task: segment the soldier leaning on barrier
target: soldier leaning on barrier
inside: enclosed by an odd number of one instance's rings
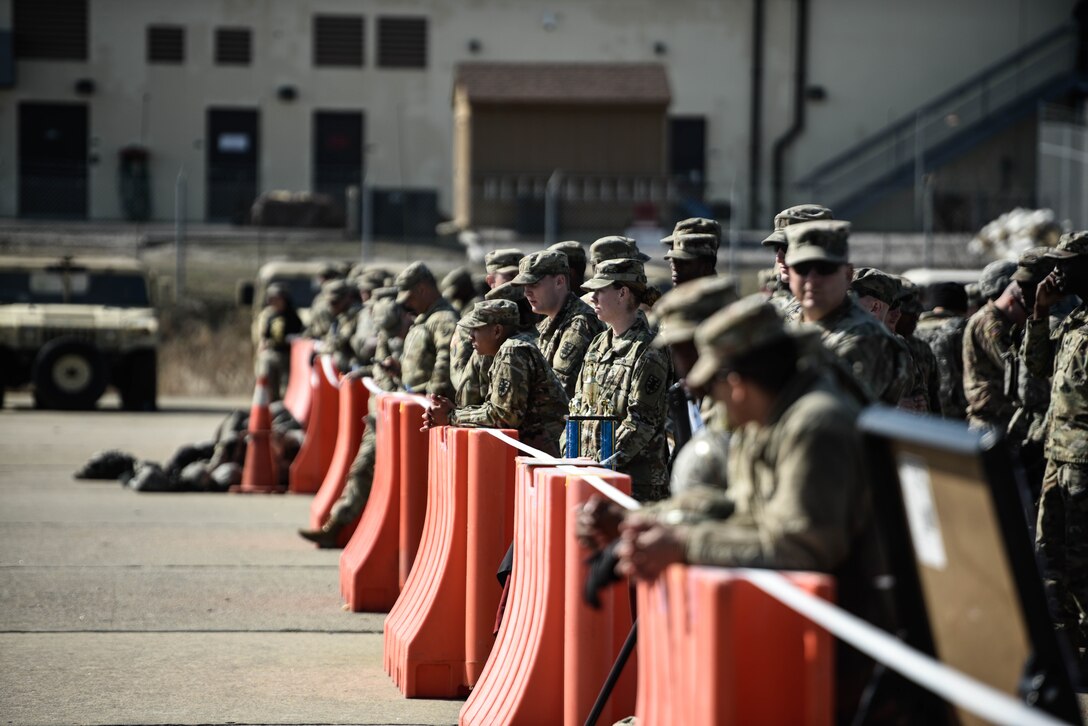
[[[784,229],[792,224],[808,221],[834,219],[831,210],[823,206],[814,204],[802,204],[785,209],[778,213],[773,220],[773,232],[762,241],[761,245],[773,248],[775,255],[775,277],[771,286],[770,300],[786,320],[793,322],[800,318],[800,305],[790,289],[789,266],[784,262],[788,244]]]
[[[405,388],[416,393],[440,395],[450,397],[454,395],[450,369],[451,341],[458,318],[456,312],[440,293],[433,275],[423,262],[414,262],[397,276],[395,283],[399,290],[396,301],[417,316],[404,341],[403,355],[400,361],[390,358],[385,362],[401,380]]]
[[[942,415],[947,418],[964,419],[966,415],[966,400],[963,390],[963,374],[962,341],[966,323],[967,296],[963,285],[949,281],[932,286],[928,294],[932,304],[932,310],[920,314],[915,332],[916,337],[929,345],[937,361],[938,384]]]
[[[1032,315],[1027,324],[1024,362],[1036,376],[1052,375],[1051,399],[1045,447],[1046,464],[1037,522],[1036,547],[1043,560],[1046,581],[1052,600],[1055,623],[1067,632],[1075,647],[1088,647],[1086,616],[1088,609],[1088,303],[1082,302],[1088,299],[1088,231],[1063,236],[1049,256],[1055,260],[1056,268],[1038,285]],[[1082,301],[1050,335],[1049,310],[1068,295],[1077,295]],[[1081,664],[1087,659],[1084,653],[1080,653]]]
[[[290,354],[291,344],[290,339],[300,334],[303,328],[302,322],[286,288],[280,284],[274,283],[268,286],[266,293],[266,305],[260,312],[254,327],[254,343],[256,351],[255,371],[257,376],[263,375],[267,378],[270,401],[281,400],[289,377],[291,358]]]
[[[310,321],[306,329],[305,335],[311,338],[320,339],[325,336],[332,324],[334,316],[329,309],[328,298],[319,293],[311,303],[310,312]],[[323,290],[328,283],[343,278],[343,273],[339,266],[330,263],[323,266],[316,276],[318,286]]]
[[[801,316],[794,324],[811,324],[819,328],[824,345],[844,362],[870,398],[895,405],[910,386],[912,376],[909,359],[904,348],[882,324],[861,308],[849,292],[853,269],[848,260],[848,240],[850,224],[842,221],[820,220],[792,224],[784,228],[789,243],[784,262],[788,265],[792,291],[801,304]]]
[[[375,398],[371,396],[361,441],[357,454],[349,470],[344,488],[331,509],[327,520],[318,529],[298,529],[300,536],[325,548],[335,548],[340,531],[361,516],[372,488],[376,455],[377,404]],[[385,362],[390,358],[399,355],[402,341],[412,324],[412,316],[390,296],[379,289],[376,293],[372,309],[372,318],[379,332],[375,357],[370,365],[353,370],[347,377],[356,378],[369,374],[381,389],[392,392],[400,389],[400,381]]]
[[[642,262],[636,259],[604,260],[597,265],[594,277],[586,281],[597,317],[609,327],[593,339],[586,354],[570,406],[571,415],[611,416],[617,422],[613,451],[609,462],[618,470],[631,476],[633,496],[640,501],[658,500],[668,496],[665,393],[671,374],[671,363],[665,353],[651,346],[654,334],[638,305],[654,300],[654,292],[648,287]],[[599,421],[586,421],[581,424],[578,446],[579,454],[600,460]]]
[[[499,299],[480,302],[471,314],[458,323],[470,331],[475,351],[483,356],[494,356],[489,370],[490,386],[482,403],[455,408],[449,399],[434,395],[424,415],[424,428],[446,425],[475,428],[509,428],[518,430],[519,440],[554,456],[559,454],[558,444],[567,405],[567,397],[560,383],[528,334],[519,331],[520,317],[517,303]]]
[[[485,257],[486,278],[488,289],[494,289],[510,281],[517,273],[517,265],[523,255],[520,249],[509,248],[490,251]],[[473,353],[473,349],[466,328],[456,327],[454,331],[451,346],[451,377],[455,390],[460,386],[462,376]],[[459,311],[461,318],[471,310],[466,308]]]
[[[542,251],[523,257],[519,265],[519,273],[511,283],[524,289],[524,296],[533,311],[545,317],[536,326],[538,334],[537,344],[563,386],[569,398],[573,395],[585,353],[591,341],[605,328],[591,308],[571,291],[569,275],[569,262],[564,254],[556,251]]]
[[[354,331],[350,343],[353,352],[352,369],[362,366],[369,367],[373,362],[380,330],[373,318],[373,307],[380,297],[395,298],[397,290],[393,287],[382,287],[387,276],[383,270],[364,271],[355,278],[355,283],[362,301],[362,306],[356,318]]]
[[[478,350],[473,350],[456,389],[454,404],[457,408],[482,404],[486,400],[490,387],[490,369],[494,356],[481,354]],[[515,332],[536,345],[537,336],[536,325],[540,316],[533,313],[524,295],[523,289],[512,282],[502,284],[491,290],[485,296],[485,300],[510,300],[518,306],[519,321]],[[471,342],[470,329],[458,323],[458,332],[464,332],[468,337],[470,348]]]
[[[979,282],[979,291],[988,301],[967,321],[963,341],[964,389],[967,402],[967,419],[969,424],[976,427],[992,426],[1002,432],[1006,431],[1014,410],[1013,398],[1006,393],[1004,356],[1018,340],[1019,326],[1024,323],[1027,313],[1019,286],[1010,279],[1017,266],[1015,262],[1003,260],[986,265]]]
[[[315,346],[315,352],[330,355],[339,371],[344,372],[350,370],[355,353],[352,342],[361,305],[357,287],[343,279],[338,279],[325,283],[322,294],[326,299],[332,322],[327,332]]]

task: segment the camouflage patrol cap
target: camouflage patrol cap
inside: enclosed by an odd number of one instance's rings
[[[1047,256],[1052,248],[1044,246],[1038,246],[1024,251],[1018,258],[1016,271],[1012,274],[1011,279],[1018,282],[1030,282],[1040,280],[1047,275],[1054,266],[1054,258]]]
[[[673,232],[660,240],[663,245],[672,246],[677,236],[683,234],[709,234],[714,236],[718,243],[714,244],[716,250],[721,239],[721,226],[719,222],[708,218],[694,217],[679,221],[674,226]]]
[[[399,273],[395,280],[395,285],[400,291],[397,297],[397,302],[403,304],[407,301],[411,289],[420,282],[429,281],[434,283],[435,279],[433,274],[423,262],[418,261],[411,264]]]
[[[559,242],[548,247],[547,251],[557,251],[563,253],[567,258],[570,267],[584,266],[586,262],[587,258],[586,252],[581,243],[573,240],[568,240]]]
[[[791,207],[781,211],[774,217],[774,231],[760,243],[764,246],[779,247],[787,246],[788,242],[784,231],[786,227],[796,223],[817,220],[834,220],[831,210],[821,205],[811,204],[803,204]]]
[[[449,272],[440,282],[439,287],[445,297],[451,297],[459,290],[466,288],[471,287],[472,283],[471,271],[466,266],[460,266]]]
[[[486,300],[508,300],[516,302],[525,298],[525,294],[524,287],[516,284],[511,280],[492,289],[484,296]]]
[[[1009,260],[997,260],[984,267],[977,284],[979,294],[983,300],[992,300],[1001,295],[1009,285],[1012,274],[1017,270],[1017,263]]]
[[[372,291],[371,300],[376,300],[374,301],[385,299],[395,300],[399,292],[399,288],[392,286],[386,286],[384,287],[379,287]]]
[[[898,306],[903,314],[912,314],[917,315],[923,313],[923,307],[921,301],[921,291],[916,284],[904,277],[900,276],[894,276],[900,286],[893,307]]]
[[[684,283],[667,292],[655,305],[653,309],[659,332],[653,342],[655,348],[692,340],[698,325],[716,312],[739,299],[733,278],[721,276],[708,276]]]
[[[506,268],[512,267],[516,269],[520,260],[524,255],[521,249],[511,248],[492,250],[485,255],[485,266],[487,273],[494,274]]]
[[[476,304],[471,312],[460,321],[458,325],[465,328],[476,328],[496,324],[517,326],[519,322],[519,310],[517,304],[510,300],[496,299],[482,301]]]
[[[1048,253],[1046,256],[1057,259],[1067,259],[1079,256],[1088,255],[1088,231],[1079,231],[1063,234],[1055,248]]]
[[[538,283],[546,275],[569,274],[570,267],[567,256],[562,252],[555,250],[546,250],[533,253],[522,258],[519,264],[519,273],[511,282],[518,286]]]
[[[895,277],[875,268],[863,267],[857,269],[850,287],[859,297],[871,296],[890,306],[894,305],[901,286]]]
[[[400,324],[401,319],[401,315],[403,308],[392,298],[384,297],[377,300],[372,307],[371,315],[374,322],[381,330],[390,335],[396,332]]]
[[[643,262],[638,259],[606,259],[597,264],[594,276],[583,283],[583,289],[592,290],[603,289],[617,282],[624,283],[639,288],[646,288],[647,282]]]
[[[621,236],[609,236],[597,239],[590,247],[590,259],[594,266],[599,265],[603,260],[624,259],[633,259],[643,262],[650,260],[649,256],[639,251],[635,239]]]
[[[688,383],[693,386],[704,386],[719,372],[728,368],[731,361],[769,344],[788,338],[790,334],[774,306],[761,295],[757,294],[743,298],[711,316],[697,327],[694,338],[700,356],[687,376]]]
[[[851,227],[850,222],[830,220],[818,220],[790,224],[784,228],[788,246],[784,262],[791,267],[802,262],[823,260],[845,265],[848,261],[848,239]]]
[[[684,234],[674,235],[672,248],[663,256],[667,259],[674,259],[691,260],[701,258],[717,258],[718,240],[713,234]]]
[[[342,278],[336,278],[328,280],[322,284],[322,293],[327,299],[332,301],[339,300],[357,291],[353,285]]]
[[[376,289],[384,286],[388,276],[388,271],[381,269],[375,268],[362,271],[356,278],[356,283],[359,290],[365,292],[371,292]]]

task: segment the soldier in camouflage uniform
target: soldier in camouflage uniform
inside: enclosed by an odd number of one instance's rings
[[[963,375],[962,340],[967,321],[965,314],[967,305],[966,292],[961,284],[948,282],[933,286],[929,292],[934,308],[919,315],[915,336],[929,345],[936,359],[941,413],[944,417],[963,420],[966,416],[966,400],[963,390]]]
[[[443,278],[440,284],[440,290],[442,294],[451,304],[458,313],[463,316],[470,312],[473,305],[477,300],[470,270],[466,267],[462,266],[454,269]]]
[[[299,535],[323,548],[335,547],[341,531],[361,516],[372,490],[376,452],[376,398],[371,396],[360,446],[348,473],[344,489],[330,511],[328,519],[318,529],[299,529]],[[381,294],[374,299],[372,317],[378,332],[375,360],[368,367],[361,367],[349,373],[348,377],[357,378],[368,372],[376,384],[384,390],[392,392],[399,389],[400,383],[383,361],[399,355],[402,340],[412,325],[411,315],[391,297]]]
[[[905,349],[881,323],[861,308],[848,293],[853,270],[848,261],[849,222],[819,220],[792,224],[785,227],[788,244],[785,262],[789,268],[792,291],[801,304],[801,317],[794,325],[810,324],[819,328],[825,346],[845,363],[870,398],[896,406],[912,382],[911,363]]]
[[[302,333],[303,326],[288,292],[284,286],[274,283],[266,291],[266,305],[261,311],[254,326],[254,345],[257,352],[255,365],[256,375],[266,377],[271,401],[282,400],[283,390],[289,378],[291,358],[290,354],[291,338]]]
[[[490,386],[490,367],[493,361],[493,356],[480,354],[478,350],[473,350],[457,384],[454,403],[457,408],[482,404],[486,399]],[[540,316],[533,313],[525,297],[523,288],[508,281],[491,290],[485,296],[484,300],[509,300],[517,305],[519,313],[519,322],[515,332],[535,344],[537,336],[536,326]],[[458,333],[471,330],[459,323]],[[468,341],[471,347],[471,336]]]
[[[567,257],[569,274],[569,289],[574,290],[580,290],[585,278],[587,259],[586,251],[578,241],[568,240],[551,245],[546,251],[559,251]]]
[[[361,305],[357,288],[342,278],[325,283],[321,294],[327,299],[328,310],[333,320],[327,332],[315,346],[315,351],[321,354],[330,355],[337,369],[343,373],[351,369],[354,353],[352,342]]]
[[[793,322],[800,318],[800,305],[790,289],[789,272],[785,259],[788,243],[784,230],[791,224],[808,221],[834,219],[831,210],[823,206],[814,204],[802,204],[785,209],[778,213],[773,220],[774,231],[761,242],[762,246],[773,248],[775,255],[775,267],[776,277],[773,283],[770,299],[786,320]]]
[[[397,302],[417,315],[405,339],[401,362],[391,359],[386,362],[398,374],[405,388],[415,393],[438,395],[450,398],[454,395],[450,365],[451,341],[458,318],[456,312],[440,293],[433,275],[423,262],[415,262],[400,273],[395,282],[399,290]]]
[[[534,312],[546,316],[535,326],[538,333],[537,344],[569,397],[573,396],[585,353],[590,343],[605,327],[588,305],[571,292],[567,259],[561,253],[554,251],[542,251],[524,257],[519,264],[519,273],[512,282],[523,289],[525,297]]]
[[[310,309],[310,321],[306,329],[305,335],[310,338],[319,339],[323,338],[331,326],[335,316],[330,312],[328,298],[320,294],[312,301]],[[319,285],[323,290],[328,283],[342,278],[343,274],[338,266],[330,263],[323,267],[317,276]]]
[[[490,386],[484,401],[476,405],[454,408],[450,400],[434,396],[425,416],[425,427],[448,425],[473,428],[508,428],[517,430],[519,440],[552,456],[559,455],[558,444],[568,400],[558,380],[529,336],[518,332],[520,317],[516,303],[509,300],[487,300],[477,305],[474,311],[459,324],[471,331],[474,348],[479,354],[494,357],[489,371]]]
[[[486,280],[489,288],[493,288],[511,280],[517,273],[518,263],[524,255],[520,249],[512,248],[506,248],[489,251],[485,256],[485,267],[487,274]]]
[[[1005,384],[1005,356],[1018,339],[1018,326],[1024,322],[1026,313],[1018,286],[1009,282],[1017,264],[1010,261],[999,261],[990,264],[984,269],[979,282],[980,293],[987,298],[986,304],[968,320],[963,340],[964,389],[967,402],[967,419],[969,424],[975,427],[993,426],[1000,431],[1005,432],[1015,409],[1012,398],[1007,394]]]
[[[633,496],[640,501],[658,500],[668,496],[665,393],[671,376],[671,363],[663,351],[652,347],[653,332],[639,309],[649,290],[641,261],[633,259],[605,260],[597,266],[594,277],[586,281],[585,288],[591,290],[595,313],[608,327],[593,340],[585,356],[570,408],[572,415],[612,416],[617,420],[611,464],[618,470],[631,476]],[[600,460],[599,423],[585,420],[580,427],[579,453]]]
[[[914,335],[922,308],[917,287],[905,280],[899,302],[900,313],[894,329],[908,347],[914,366],[913,387],[900,405],[907,409],[942,415],[938,363],[935,355],[928,344]]]
[[[672,233],[660,240],[661,244],[668,249],[672,249],[676,237],[683,234],[710,234],[716,238],[715,249],[719,249],[722,237],[722,230],[719,222],[708,218],[694,217],[678,221],[674,226]]]
[[[675,233],[672,237],[672,247],[664,255],[670,266],[671,280],[674,286],[683,284],[701,278],[715,275],[719,240],[715,235],[694,233]]]
[[[1083,302],[1071,312],[1051,335],[1049,321],[1050,309],[1066,295],[1075,294],[1083,301],[1088,300],[1088,231],[1064,235],[1050,255],[1056,262],[1056,268],[1038,286],[1032,316],[1027,323],[1024,363],[1033,374],[1042,377],[1052,373],[1051,400],[1045,449],[1047,463],[1043,481],[1037,524],[1036,548],[1044,561],[1048,588],[1056,605],[1055,624],[1067,631],[1076,647],[1088,646],[1085,624],[1088,607],[1088,304]]]

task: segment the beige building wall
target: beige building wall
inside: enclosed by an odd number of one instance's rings
[[[257,107],[261,120],[260,189],[310,189],[312,170],[312,116],[314,109],[365,111],[369,182],[375,186],[438,189],[440,212],[453,214],[453,69],[461,61],[661,61],[667,66],[673,99],[669,115],[707,117],[708,197],[735,200],[739,212],[747,210],[753,0],[554,0],[545,4],[491,0],[89,0],[90,56],[88,62],[18,61],[16,88],[0,91],[0,216],[13,216],[17,209],[17,103],[24,101],[79,101],[72,88],[78,78],[93,78],[98,90],[89,98],[91,153],[99,159],[89,170],[91,218],[121,218],[117,181],[117,150],[136,141],[151,148],[154,218],[173,219],[174,181],[182,169],[188,180],[187,218],[200,221],[205,215],[205,122],[209,106]],[[808,104],[808,125],[785,159],[791,179],[1070,17],[1073,0],[1034,2],[1026,0],[920,0],[907,4],[885,0],[811,0],[809,83],[827,88],[827,100]],[[797,0],[766,0],[761,190],[766,207],[771,183],[771,150],[792,119],[793,45]],[[310,32],[314,13],[363,14],[366,19],[366,66],[361,69],[314,68]],[[399,70],[375,68],[377,16],[425,16],[430,20],[427,69]],[[180,66],[149,65],[145,60],[146,26],[156,23],[186,26],[186,62]],[[253,64],[243,69],[213,65],[213,33],[221,25],[253,28]],[[296,85],[300,94],[294,102],[279,101],[275,90],[282,84]],[[469,40],[479,41],[479,52],[469,51]],[[1,19],[11,0],[0,0]]]

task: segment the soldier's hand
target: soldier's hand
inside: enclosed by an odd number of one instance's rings
[[[453,403],[449,399],[442,396],[430,395],[430,405],[425,410],[423,415],[424,425],[420,430],[423,431],[433,427],[444,426],[449,424],[449,413],[453,408]]]
[[[382,368],[393,375],[400,375],[401,370],[400,364],[398,360],[392,357],[388,357],[379,364]]]
[[[1044,319],[1048,317],[1050,307],[1058,303],[1064,298],[1065,294],[1062,290],[1062,280],[1059,271],[1055,268],[1037,285],[1033,314],[1036,319]]]
[[[576,523],[576,536],[580,544],[587,549],[600,549],[619,536],[619,526],[623,519],[623,510],[615,503],[596,495],[592,495],[583,505],[578,513]]]
[[[686,550],[683,538],[679,531],[674,528],[658,523],[641,520],[625,523],[621,528],[621,537],[615,551],[619,560],[616,571],[622,575],[643,580],[654,580],[671,564],[684,562]]]

